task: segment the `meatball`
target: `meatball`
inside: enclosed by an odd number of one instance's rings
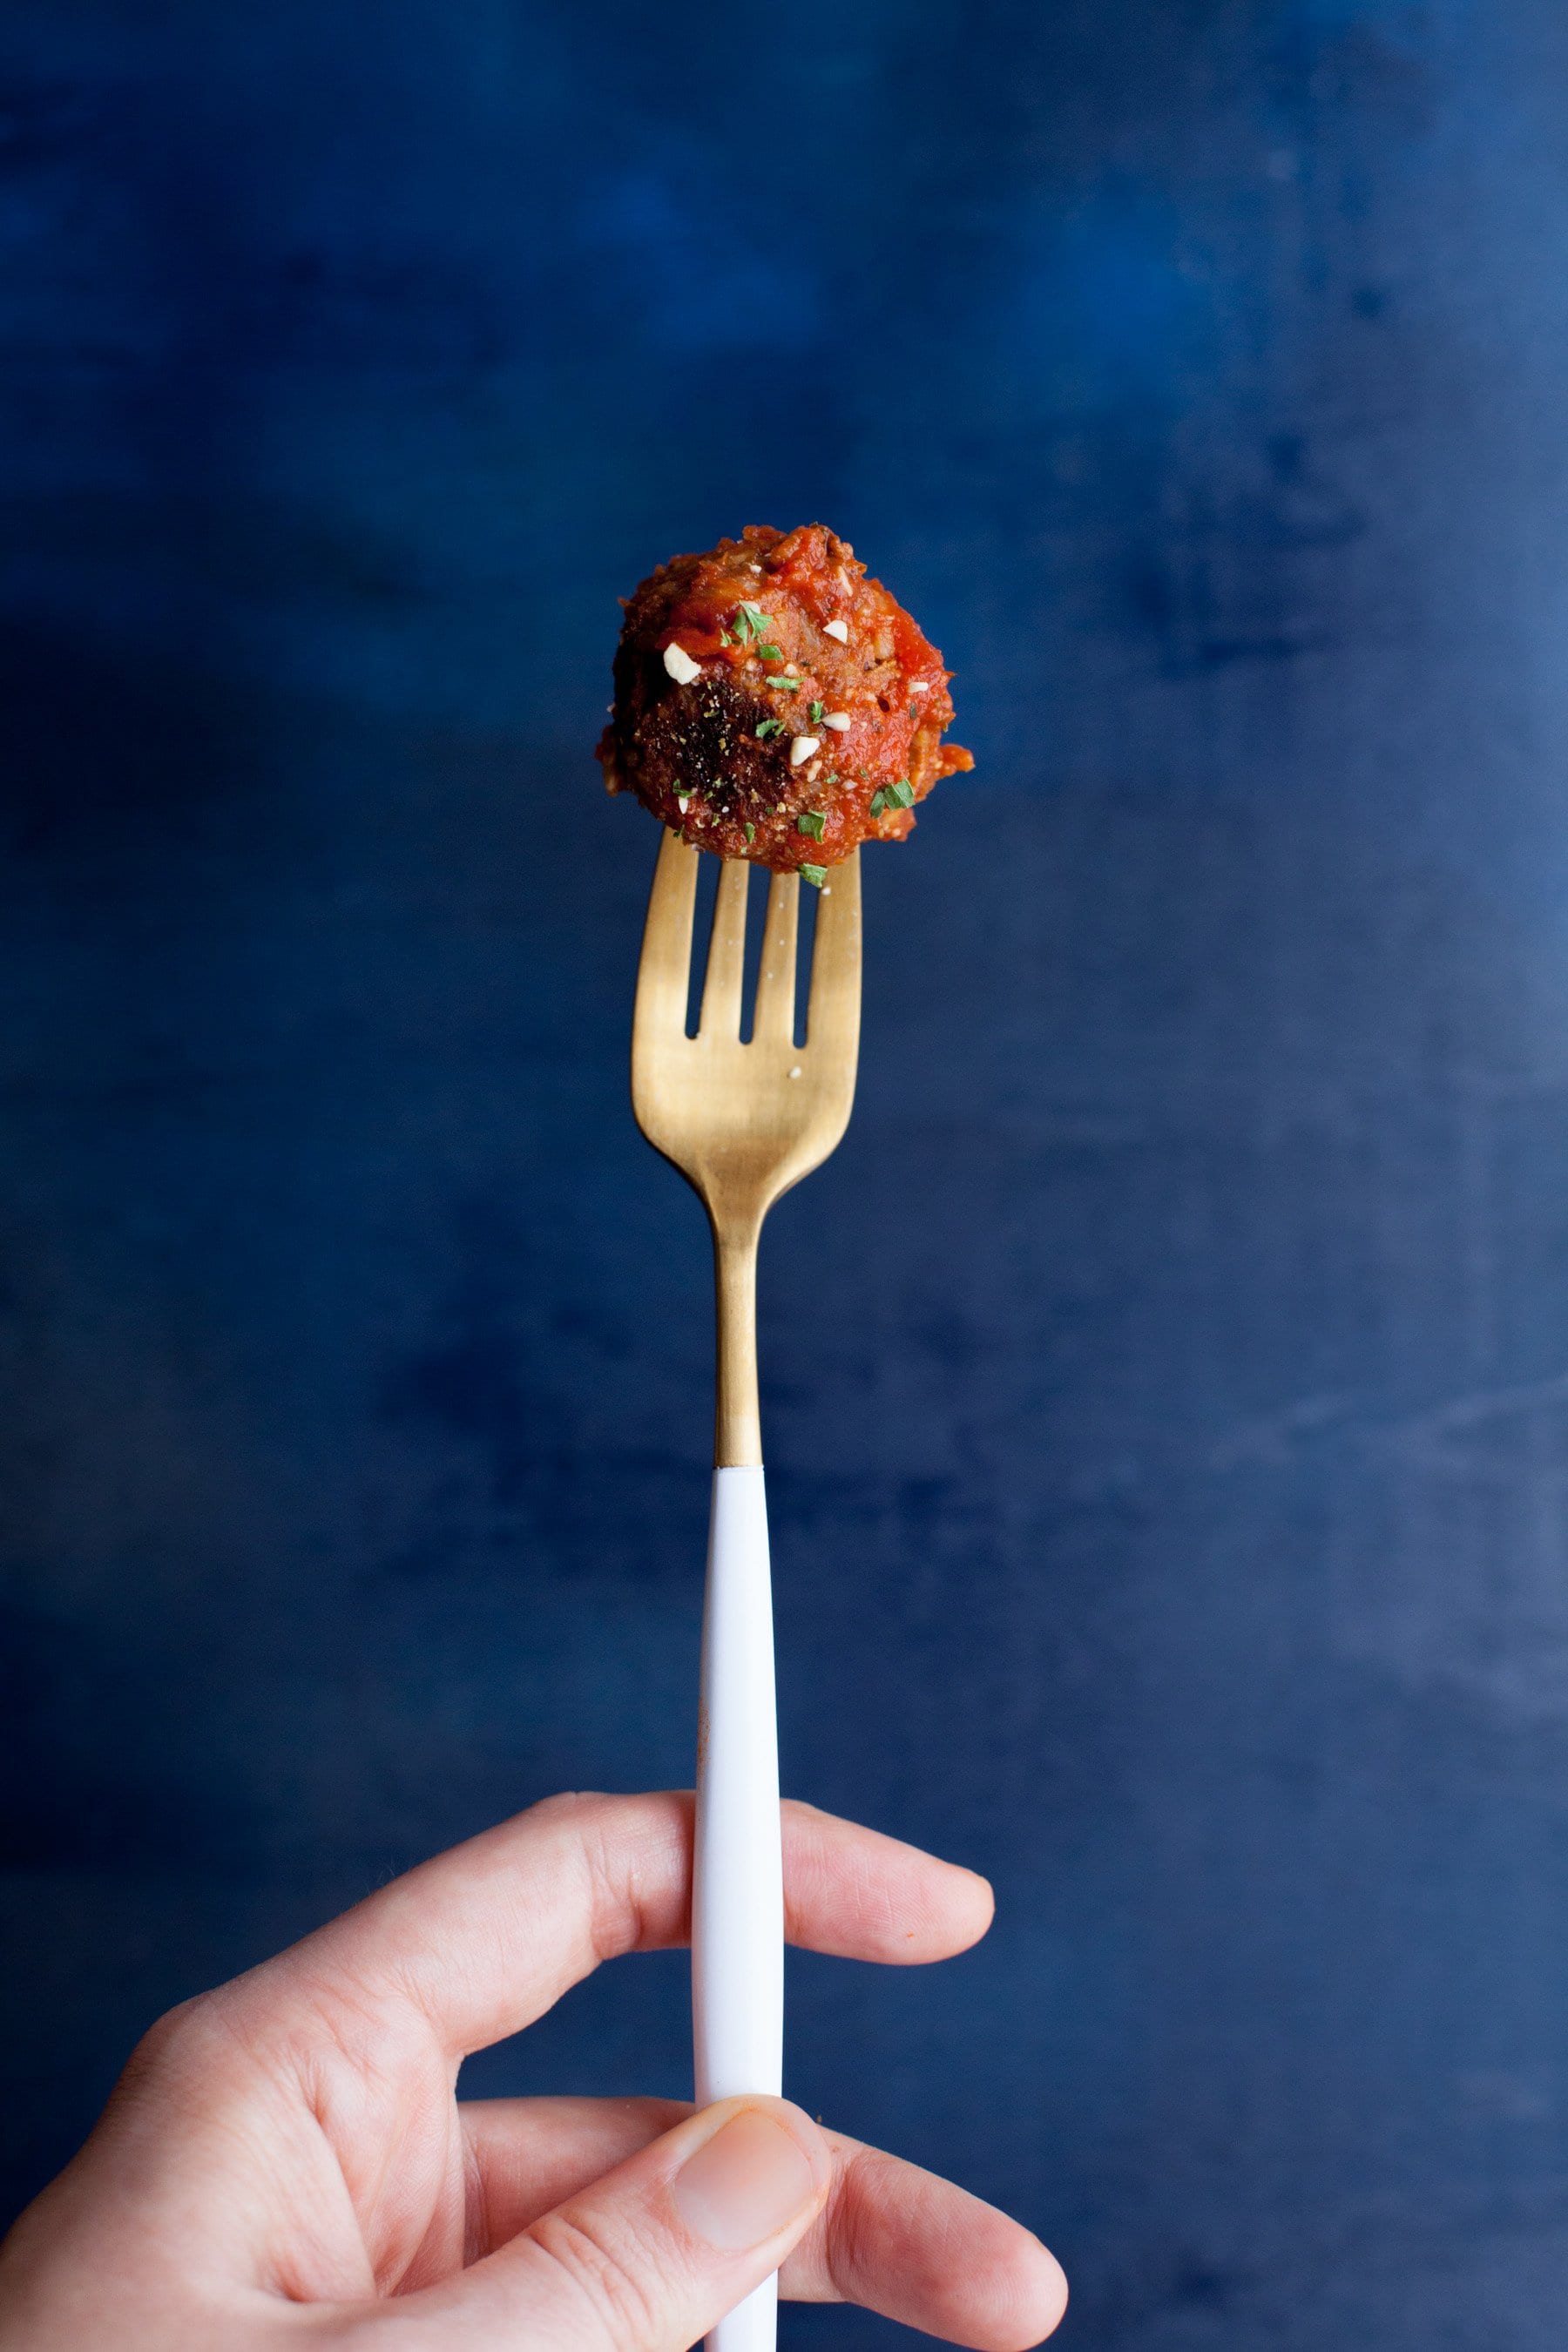
[[[629,790],[665,824],[701,848],[819,881],[864,839],[902,840],[914,826],[913,808],[942,776],[973,767],[970,752],[941,740],[954,714],[942,660],[908,614],[833,532],[815,523],[785,532],[756,525],[705,553],[678,556],[644,581],[628,603],[614,667],[615,706],[597,751],[610,792]]]

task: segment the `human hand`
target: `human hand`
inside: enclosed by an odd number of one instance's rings
[[[731,2099],[699,2113],[673,2101],[552,2098],[459,2102],[454,2091],[461,2057],[526,2026],[606,1957],[682,1943],[690,1916],[691,1799],[665,1795],[557,1797],[416,1869],[279,1957],[173,2011],[150,2031],[82,2152],[22,2217],[0,2251],[0,2352],[266,2352],[311,2343],[364,2352],[679,2352],[782,2263],[782,2292],[805,2300],[849,2300],[983,2352],[1012,2352],[1052,2332],[1065,2305],[1066,2284],[1052,2255],[1017,2223],[933,2175],[818,2127],[788,2102]],[[791,1940],[825,1952],[900,1963],[937,1959],[969,1947],[988,1927],[993,1903],[984,1880],[870,1831],[791,1803],[783,1808],[786,1921]]]

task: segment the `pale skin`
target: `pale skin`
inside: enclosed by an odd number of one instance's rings
[[[93,2136],[0,2246],[0,2352],[266,2352],[299,2345],[374,2352],[679,2352],[776,2267],[786,2296],[854,2302],[978,2352],[1016,2352],[1051,2334],[1067,2302],[1061,2270],[1030,2231],[952,2183],[819,2126],[786,2101],[742,2099],[701,2111],[655,2098],[459,2101],[455,2089],[461,2058],[527,2026],[606,1958],[683,1943],[689,1928],[691,1817],[689,1795],[557,1797],[413,1871],[274,1959],[169,2013],[137,2048]],[[858,1826],[793,1803],[783,1809],[787,1927],[791,1941],[820,1951],[897,1964],[932,1961],[967,1948],[990,1925],[992,1891],[977,1875]]]

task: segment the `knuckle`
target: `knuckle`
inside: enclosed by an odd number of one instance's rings
[[[555,1794],[530,1809],[530,1819],[544,1818],[560,1830],[573,1854],[587,1919],[587,1943],[598,1960],[649,1941],[664,1943],[677,1932],[668,1915],[670,1885],[685,1885],[689,1874],[690,1801],[667,1792],[629,1797],[589,1790]]]
[[[884,2230],[888,2189],[896,2187],[896,2162],[878,2150],[858,2147],[840,2157],[827,2210],[823,2247],[824,2268],[835,2292],[843,2301],[858,2301],[864,2293],[868,2274],[874,2267],[875,2248]]]
[[[226,2069],[217,2060],[227,2055],[227,2037],[216,2012],[211,1994],[202,1994],[182,2003],[162,2015],[146,2030],[133,2048],[116,2083],[112,2102],[117,2108],[129,2100],[139,2104],[150,2100],[185,2113],[205,2103]]]
[[[586,2324],[589,2333],[580,2339],[585,2347],[603,2347],[605,2352],[642,2352],[660,2342],[657,2264],[650,2255],[646,2264],[638,2262],[637,2242],[615,2242],[588,2214],[558,2209],[536,2221],[529,2231],[538,2249],[560,2274],[580,2316],[574,2326]]]
[[[193,2053],[203,2047],[209,2038],[212,2027],[209,1996],[199,1995],[180,2003],[163,2014],[146,2030],[135,2046],[125,2071],[139,2075],[161,2073],[184,2063]]]
[[[528,1809],[527,1818],[550,1820],[591,1815],[611,1801],[603,1792],[585,1790],[566,1790],[556,1792],[537,1801]]]

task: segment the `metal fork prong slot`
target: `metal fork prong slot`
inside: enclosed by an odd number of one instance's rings
[[[683,1035],[686,1024],[699,851],[668,830],[660,848],[648,905],[634,1013],[634,1033],[659,1031]]]
[[[810,1050],[845,1054],[852,1075],[858,1039],[862,957],[859,850],[842,864],[830,869],[816,913],[805,1040]]]
[[[699,1024],[699,1035],[734,1038],[739,1036],[745,950],[745,923],[750,863],[741,860],[722,863],[715,900],[710,949]]]
[[[752,1033],[754,1040],[794,1044],[800,885],[798,875],[776,873],[771,877]]]

